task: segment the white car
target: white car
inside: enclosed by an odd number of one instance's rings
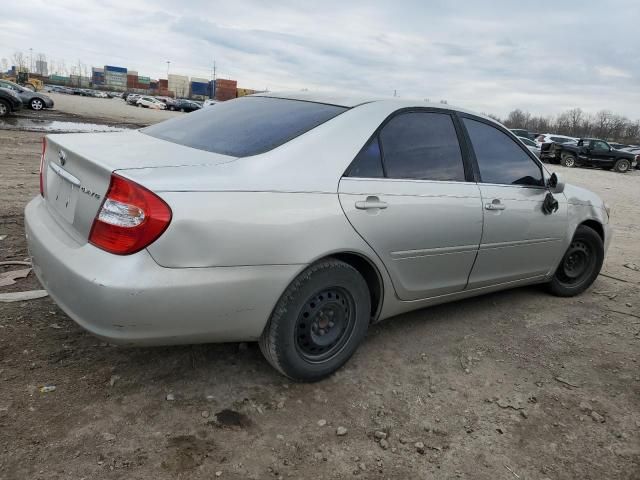
[[[579,139],[578,138],[561,135],[551,134],[542,134],[535,138],[535,142],[539,148],[543,143],[569,143],[574,142],[572,143],[577,143]]]
[[[148,96],[141,96],[136,102],[137,107],[143,107],[150,108],[159,109],[163,110],[167,108],[165,103],[152,97]]]

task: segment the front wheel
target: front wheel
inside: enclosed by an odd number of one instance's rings
[[[630,170],[631,166],[631,164],[629,160],[625,159],[620,159],[615,162],[615,163],[613,167],[614,171],[618,172],[619,173],[625,173]]]
[[[574,155],[567,153],[563,154],[562,153],[561,161],[561,165],[566,167],[571,168],[576,166],[576,158]]]
[[[351,357],[365,336],[369,324],[371,308],[369,290],[364,279],[356,269],[341,261],[329,259],[312,265],[296,277],[283,294],[277,304],[259,342],[262,352],[271,365],[283,374],[296,381],[317,381],[335,372]]]
[[[604,247],[603,240],[597,232],[588,226],[579,225],[569,246],[549,285],[551,293],[557,296],[566,297],[578,295],[586,290],[596,279],[601,269],[604,259]]]
[[[29,104],[31,108],[32,109],[36,111],[42,110],[44,107],[44,102],[42,99],[38,98],[33,98],[30,102]]]

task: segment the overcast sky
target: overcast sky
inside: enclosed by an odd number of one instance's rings
[[[640,119],[640,0],[585,1],[539,0],[535,2],[456,0],[402,1],[314,1],[118,0],[36,0],[22,1],[4,0],[0,20],[0,57],[10,60],[15,50],[41,52],[51,59],[65,59],[67,66],[79,60],[92,66],[121,65],[149,77],[166,78],[167,60],[171,60],[170,72],[209,78],[214,57],[220,77],[237,79],[240,87],[275,90],[307,88],[311,90],[339,89],[366,93],[420,98],[447,99],[449,103],[500,116],[517,107],[547,116],[575,106],[593,112],[606,109]]]

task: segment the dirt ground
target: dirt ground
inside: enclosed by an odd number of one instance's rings
[[[333,377],[315,384],[289,383],[268,366],[254,343],[153,348],[120,348],[103,343],[80,329],[48,298],[0,305],[0,479],[260,479],[277,478],[484,479],[640,479],[640,273],[623,265],[640,262],[640,171],[624,175],[605,171],[556,167],[567,181],[591,188],[612,206],[612,222],[616,230],[603,273],[588,292],[570,300],[548,296],[541,287],[522,288],[414,312],[376,325],[352,360]],[[0,130],[0,239],[0,261],[26,259],[27,253],[23,232],[23,207],[37,193],[40,134]],[[0,292],[40,288],[33,274]],[[41,392],[42,386],[56,386],[55,391]],[[335,435],[338,427],[347,428],[344,436]]]
[[[127,123],[145,123],[149,124],[158,122],[182,114],[179,112],[166,111],[132,106],[127,104],[121,98],[102,98],[86,97],[75,95],[52,93],[47,93],[54,101],[56,111],[66,114],[78,115],[87,118],[97,119],[110,122]]]

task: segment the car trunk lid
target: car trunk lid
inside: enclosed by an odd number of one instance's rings
[[[235,158],[194,149],[142,134],[137,131],[124,132],[85,134],[47,135],[45,155],[42,168],[43,174],[44,197],[48,210],[65,231],[81,244],[86,243],[94,220],[100,208],[109,186],[112,173],[119,170],[142,169],[204,165],[217,165],[235,160]]]

